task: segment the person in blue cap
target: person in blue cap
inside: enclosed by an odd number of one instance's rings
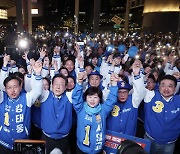
[[[129,135],[134,136],[135,136],[136,132],[137,125],[138,111],[138,107],[142,100],[144,95],[143,95],[145,88],[145,87],[142,81],[143,81],[143,77],[140,76],[140,67],[134,64],[133,63],[132,69],[133,67],[133,93],[129,95],[129,90],[130,92],[131,88],[130,84],[124,81],[122,81],[118,82],[118,100],[114,106],[113,111],[112,109],[111,113],[107,119],[107,130],[111,130],[112,131]]]
[[[102,89],[103,95],[103,100],[105,101],[106,100],[109,93],[109,89],[108,91],[107,87],[104,87],[102,79],[104,77],[96,70],[92,71],[88,76],[88,87],[87,85],[86,89],[89,87],[96,87],[100,88],[101,91]]]
[[[101,79],[104,77],[96,70],[92,71],[88,76],[89,82],[89,86],[93,86],[98,87],[102,90],[105,88],[101,87],[102,86],[101,83]]]

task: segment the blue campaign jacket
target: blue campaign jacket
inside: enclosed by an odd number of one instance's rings
[[[0,144],[10,149],[14,148],[13,147],[14,140],[19,139],[27,139],[29,134],[30,128],[30,113],[31,109],[25,104],[27,104],[26,99],[26,93],[22,92],[20,94],[18,98],[16,99],[10,99],[4,91],[3,93],[3,97],[4,99],[2,103],[0,103]]]
[[[45,135],[51,138],[58,139],[60,139],[68,135],[69,132],[72,126],[72,104],[68,99],[65,92],[62,94],[60,99],[56,98],[52,92],[51,90],[48,97],[41,105],[41,127]]]
[[[76,84],[76,86],[73,92],[73,106],[77,114],[77,144],[81,151],[85,152],[86,153],[93,153],[91,154],[97,153],[101,151],[105,141],[106,129],[106,119],[112,109],[114,105],[117,100],[117,94],[118,88],[116,87],[112,87],[111,86],[109,95],[107,99],[101,106],[101,110],[99,113],[90,115],[86,111],[84,106],[86,102],[83,102],[82,95],[82,86]]]
[[[126,101],[127,102],[122,103],[118,102],[117,101],[110,115],[108,116],[107,121],[107,130],[115,131],[116,132],[125,134],[135,136],[136,132],[137,124],[138,112],[138,108],[134,108],[132,104],[132,95],[129,95]]]
[[[168,142],[172,142],[176,140],[178,137],[180,133],[180,96],[178,95],[174,95],[169,102],[166,102],[163,98],[159,92],[160,91],[155,91],[155,96],[152,98],[150,102],[145,103],[145,129],[146,131],[157,143],[162,144],[167,144]]]

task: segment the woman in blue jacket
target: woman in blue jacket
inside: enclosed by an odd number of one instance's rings
[[[77,114],[77,147],[78,145],[77,153],[92,153],[92,154],[101,152],[105,141],[106,127],[106,119],[112,109],[114,104],[117,100],[117,91],[118,89],[117,84],[118,78],[117,74],[112,74],[111,79],[111,86],[109,95],[106,101],[102,104],[102,91],[97,87],[89,87],[84,94],[85,102],[83,100],[83,92],[82,83],[85,77],[85,72],[80,72],[78,75],[78,82],[73,92],[73,106]]]

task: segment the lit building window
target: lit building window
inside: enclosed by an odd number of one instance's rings
[[[31,14],[38,14],[38,9],[31,9]]]
[[[7,12],[7,10],[1,9],[0,10],[0,19],[8,19]]]

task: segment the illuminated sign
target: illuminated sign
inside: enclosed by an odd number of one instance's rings
[[[37,9],[31,9],[31,14],[37,15],[39,12],[39,10]]]
[[[0,19],[8,19],[7,12],[7,10],[1,9],[0,10]]]
[[[159,12],[179,12],[179,1],[177,0],[165,0],[167,1],[162,0],[154,1],[150,0],[146,0],[144,7],[144,9],[143,13]]]
[[[115,22],[115,23],[120,25],[123,20],[124,22],[124,19],[120,18],[120,17],[116,15],[110,20],[114,22]]]

